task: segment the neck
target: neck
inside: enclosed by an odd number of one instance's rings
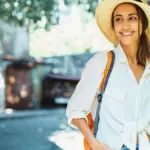
[[[132,45],[125,45],[121,43],[121,46],[124,52],[129,63],[136,64],[137,64],[137,56],[138,44]]]

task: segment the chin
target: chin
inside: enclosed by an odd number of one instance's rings
[[[130,36],[128,37],[124,37],[119,35],[118,38],[120,42],[121,43],[125,45],[130,45],[134,43],[138,43],[137,42],[139,39],[137,35]]]
[[[138,40],[132,39],[120,39],[120,43],[122,43],[124,45],[131,45],[137,41]]]
[[[134,43],[130,41],[129,41],[120,41],[121,44],[126,45],[130,45]]]

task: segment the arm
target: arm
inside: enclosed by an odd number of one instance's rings
[[[148,138],[149,142],[150,140],[150,128],[147,128],[147,130],[146,134]]]
[[[146,134],[148,138],[149,142],[150,140],[150,121],[149,121],[145,129],[146,129]]]
[[[147,136],[150,142],[150,135],[148,133]]]
[[[88,126],[86,119],[82,118],[77,118],[79,119],[73,119],[71,123],[77,127],[82,133],[88,142],[91,148],[91,150],[110,150],[110,149],[107,145],[100,143],[102,142],[97,141],[93,134]]]
[[[86,120],[86,115],[90,113],[90,112],[94,112],[96,108],[96,105],[95,96],[101,82],[103,77],[103,71],[105,67],[107,58],[107,52],[104,53],[95,55],[94,57],[89,60],[84,69],[81,76],[81,79],[77,85],[67,105],[66,115],[68,118],[68,122],[71,126],[71,122],[73,118],[85,118]]]
[[[82,76],[80,81],[76,87],[76,88],[73,94],[68,103],[67,107],[66,114],[68,118],[68,123],[74,127],[77,127],[82,133],[93,150],[109,150],[107,146],[97,141],[93,134],[88,126],[87,121],[87,115],[91,112],[95,111],[94,106],[93,108],[95,101],[95,96],[98,88],[103,76],[103,71],[105,67],[107,58],[107,52],[104,52],[106,53],[96,55],[87,63],[85,68],[83,72],[82,71]]]

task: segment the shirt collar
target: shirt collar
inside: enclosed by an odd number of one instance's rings
[[[119,62],[122,63],[128,63],[126,56],[120,44],[116,47],[119,58]],[[149,58],[146,62],[146,68],[149,68],[150,71],[150,60]]]
[[[128,62],[125,54],[120,44],[116,47],[116,51],[115,49],[118,59],[119,57],[119,62],[123,64],[128,64]],[[150,73],[150,59],[147,59],[146,62],[145,70],[144,75],[146,75]]]
[[[146,67],[150,69],[150,59],[147,59],[146,63]]]
[[[147,60],[146,63],[145,71],[145,75],[150,73],[150,60]]]

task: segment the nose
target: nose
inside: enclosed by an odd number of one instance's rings
[[[130,23],[128,21],[124,21],[123,24],[123,28],[124,30],[128,30],[130,27]]]

